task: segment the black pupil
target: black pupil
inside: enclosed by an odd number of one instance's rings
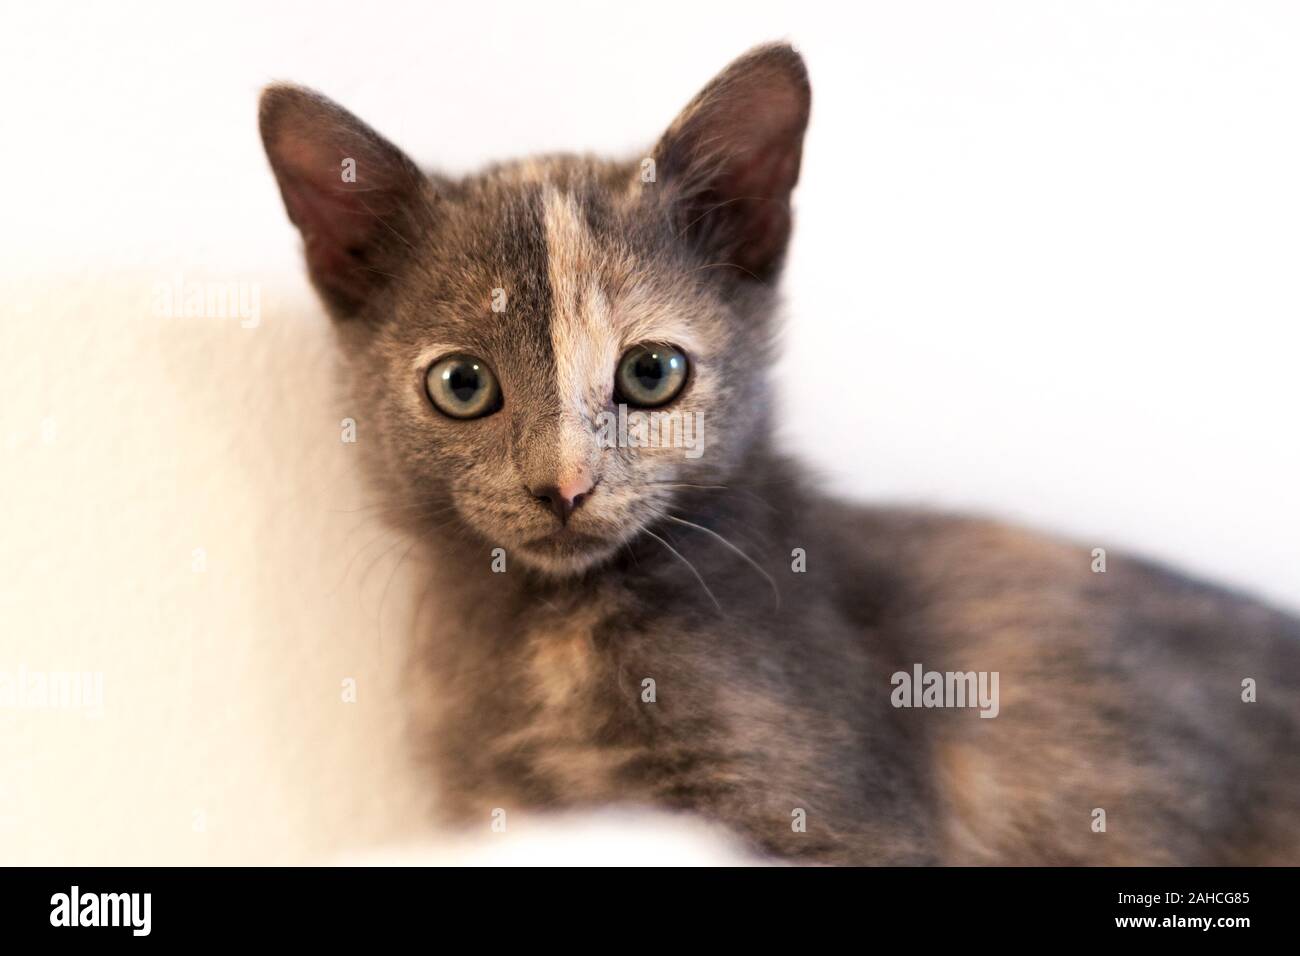
[[[459,402],[467,403],[478,393],[482,386],[482,380],[478,371],[474,366],[468,363],[460,363],[453,366],[447,378],[447,385],[451,392]]]
[[[666,363],[656,355],[647,352],[641,354],[633,364],[632,373],[639,384],[650,393],[656,391],[662,383],[667,373]]]

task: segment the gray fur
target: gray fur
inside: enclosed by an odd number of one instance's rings
[[[367,465],[396,522],[429,552],[438,587],[412,681],[450,818],[485,828],[497,806],[516,814],[620,802],[697,812],[734,828],[760,850],[795,860],[847,863],[1300,863],[1300,622],[1248,600],[1112,554],[1106,574],[1093,574],[1087,549],[968,518],[849,506],[824,497],[771,447],[768,385],[775,293],[809,99],[802,61],[789,47],[774,44],[748,53],[698,96],[655,148],[659,179],[643,184],[640,162],[561,156],[500,165],[460,181],[411,177],[409,160],[339,108],[310,92],[274,86],[263,97],[263,135],[291,215],[304,231],[313,278],[333,313],[368,437]],[[609,355],[651,333],[657,341],[692,342],[693,375],[676,407],[706,415],[707,453],[693,461],[676,449],[597,449],[590,438],[596,415],[611,404]],[[421,391],[427,362],[454,349],[488,360],[505,389],[501,412],[469,422],[439,417]],[[920,662],[929,670],[999,671],[1003,700],[996,720],[968,710],[894,708],[890,675]],[[562,538],[554,517],[527,490],[579,461],[601,480]],[[326,183],[341,157],[363,156],[356,186]],[[1245,677],[1259,681],[1259,702],[1241,701]],[[794,548],[807,551],[807,573],[791,571]],[[508,573],[492,572],[495,547],[506,550]],[[1107,832],[1092,831],[1093,809],[1106,809]],[[505,312],[490,309],[496,288],[508,292]],[[644,679],[654,679],[657,700],[642,701]],[[792,828],[793,811],[806,811],[806,833]]]

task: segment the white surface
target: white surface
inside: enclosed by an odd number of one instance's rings
[[[415,571],[354,509],[368,503],[339,440],[325,321],[306,293],[296,247],[255,135],[256,91],[275,77],[316,85],[428,164],[455,173],[500,156],[555,149],[641,151],[709,76],[756,41],[792,38],[809,59],[815,99],[787,286],[790,318],[782,380],[786,439],[845,493],[995,511],[1109,547],[1129,546],[1300,608],[1298,390],[1300,219],[1300,8],[1285,3],[1031,3],[556,5],[219,4],[200,14],[169,4],[110,7],[10,6],[0,41],[0,94],[6,191],[0,245],[2,319],[0,669],[103,670],[105,714],[0,710],[0,861],[298,860],[397,845],[418,833],[429,786],[406,764],[395,673],[416,598]],[[260,283],[261,324],[151,316],[151,288],[180,272],[186,279]],[[340,680],[359,679],[358,704],[339,702]],[[195,547],[206,549],[207,571],[191,570]]]

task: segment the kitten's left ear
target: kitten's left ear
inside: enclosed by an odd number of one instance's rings
[[[315,92],[286,84],[267,87],[261,98],[259,120],[262,138],[289,216],[302,235],[309,274],[333,313],[340,318],[356,314],[369,296],[401,268],[413,244],[417,214],[426,179],[412,161],[396,147],[343,108]]]
[[[799,175],[803,138],[810,114],[810,87],[802,58],[788,43],[760,46],[735,61],[700,92],[674,122],[655,149],[656,177],[670,191],[679,230],[711,257],[719,257],[751,277],[766,281],[778,271],[791,231],[790,197]]]

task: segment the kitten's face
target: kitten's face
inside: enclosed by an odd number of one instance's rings
[[[312,278],[338,319],[354,375],[359,427],[375,439],[369,464],[406,525],[435,535],[470,533],[527,565],[555,575],[583,573],[671,515],[682,495],[727,485],[763,428],[772,289],[789,232],[788,197],[796,177],[809,100],[801,62],[788,47],[764,47],[735,63],[689,106],[646,161],[612,163],[557,157],[506,165],[457,183],[420,175],[400,153],[337,107],[302,91],[273,87],[263,101],[263,134],[291,216],[304,233]],[[355,184],[342,173],[355,160]]]
[[[494,545],[534,566],[557,572],[580,570],[607,557],[667,511],[682,483],[723,484],[753,432],[765,361],[762,316],[746,322],[708,276],[691,274],[700,264],[672,247],[666,222],[647,215],[635,169],[560,160],[501,169],[443,196],[440,229],[431,230],[416,250],[421,267],[405,275],[390,315],[357,363],[373,405],[368,414],[385,422],[387,467],[400,480],[400,499],[436,501]],[[680,424],[681,446],[632,447],[617,434],[618,405],[635,421],[643,415],[615,383],[621,360],[640,345],[652,343],[684,368],[655,368],[666,377],[685,371],[680,390],[654,409],[661,423]],[[447,398],[450,415],[434,403],[444,374],[461,375],[472,414],[483,390],[500,392],[479,417],[459,418],[456,393]],[[481,370],[454,366],[428,380],[428,371],[447,355],[474,358],[496,379],[493,390]],[[567,516],[553,498],[581,496]]]

